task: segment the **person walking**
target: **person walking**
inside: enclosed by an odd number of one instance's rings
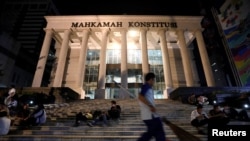
[[[145,75],[145,82],[142,86],[141,88],[141,92],[139,93],[138,98],[140,108],[141,118],[147,127],[147,131],[143,133],[139,139],[136,141],[147,141],[151,140],[152,137],[154,137],[156,141],[167,141],[164,130],[162,121],[159,115],[157,114],[155,105],[154,100],[153,86],[155,81],[155,74],[151,72],[150,72]]]

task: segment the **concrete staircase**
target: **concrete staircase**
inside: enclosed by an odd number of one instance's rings
[[[135,141],[145,130],[146,132],[146,127],[140,118],[140,113],[138,103],[135,99],[116,100],[122,109],[122,114],[119,123],[112,121],[110,126],[104,126],[106,127],[99,126],[89,127],[83,121],[78,127],[74,127],[75,115],[77,113],[80,111],[100,109],[101,110],[106,110],[110,108],[110,100],[100,100],[79,100],[74,102],[50,105],[45,105],[47,114],[48,115],[46,124],[41,126],[36,127],[32,127],[27,130],[18,130],[18,127],[12,126],[9,134],[4,136],[0,136],[0,141],[51,141],[49,140],[58,141]],[[169,122],[163,126],[166,132],[166,136],[172,141],[207,141],[207,136],[198,134],[196,129],[190,125],[190,114],[192,110],[196,108],[195,106],[184,104],[178,101],[169,100],[156,100],[157,108],[158,112],[161,116],[165,116]],[[205,109],[206,111],[212,107],[208,105]]]

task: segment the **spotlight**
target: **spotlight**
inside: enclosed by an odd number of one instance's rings
[[[244,108],[249,108],[249,105],[248,104],[244,104]]]
[[[34,103],[32,99],[30,102],[29,100],[29,104],[32,105]]]
[[[213,102],[213,104],[216,104],[217,103],[215,99]]]

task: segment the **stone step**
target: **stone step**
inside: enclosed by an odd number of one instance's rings
[[[77,135],[63,135],[65,136],[57,135],[38,135],[7,135],[9,136],[4,136],[0,137],[0,140],[3,141],[134,141],[140,137],[139,135],[131,136],[95,136]],[[173,135],[166,135],[166,137],[172,141],[180,141],[177,136]],[[201,140],[202,141],[207,141],[207,137],[202,136],[198,136]],[[152,141],[154,141],[154,139],[149,140]]]
[[[129,119],[131,120],[127,119],[129,120],[112,121],[108,120],[109,123],[119,123],[120,125],[127,124],[133,125],[142,124],[144,125],[144,122],[142,120],[138,119],[137,120],[135,119]],[[60,119],[62,120],[47,120],[47,122],[43,125],[54,125],[59,123],[60,124],[64,124],[75,123],[75,120],[73,119],[69,120],[65,119],[66,120]],[[190,120],[188,119],[178,120],[180,119],[167,119],[171,122],[175,123],[177,125],[188,125],[190,124]],[[89,120],[87,121],[91,121],[93,120]],[[84,121],[80,121],[83,122],[84,124]]]
[[[69,135],[63,135],[65,136],[57,135],[19,135],[10,135],[6,136],[1,136],[0,139],[2,141],[134,141],[140,137],[141,136],[95,136],[77,135],[73,135],[75,136]],[[172,141],[179,141],[179,139],[174,135],[165,136]],[[154,139],[153,139],[149,141],[154,141]]]
[[[75,117],[76,113],[81,111],[83,112],[87,109],[101,109],[105,110],[109,109],[109,105],[111,100],[79,100],[79,101],[58,105],[46,105],[46,110],[48,117],[47,123],[41,126],[32,127],[28,130],[18,130],[18,127],[14,126],[11,127],[11,131],[9,135],[3,136],[0,137],[0,141],[45,141],[49,140],[58,141],[122,141],[135,141],[146,129],[145,125],[141,119],[140,114],[140,110],[139,105],[137,100],[117,100],[117,102],[122,108],[121,118],[119,123],[111,122],[111,126],[104,127],[100,126],[89,127],[86,122],[81,122],[80,126],[74,128]],[[166,116],[168,120],[189,133],[201,139],[201,141],[207,141],[207,136],[197,134],[197,129],[191,126],[190,121],[190,112],[196,107],[192,105],[183,104],[179,101],[167,100],[155,100],[158,113],[162,116]],[[169,137],[171,141],[180,141],[178,137],[170,127],[164,124],[164,128],[167,137]],[[208,106],[203,108],[207,111],[210,107]]]
[[[25,135],[78,135],[95,136],[99,136],[97,135],[106,136],[130,136],[141,135],[144,131],[145,130],[135,131],[124,131],[108,130],[106,129],[101,131],[101,130],[96,131],[91,129],[87,129],[83,130],[80,130],[82,131],[76,130],[50,130],[46,131],[40,130],[25,130],[20,133],[20,134]],[[175,135],[171,129],[167,130],[165,130],[166,134],[169,135]],[[197,134],[197,132],[195,131],[191,132],[194,134]]]
[[[124,127],[127,126],[131,127],[136,126],[145,126],[145,124],[141,121],[130,121],[132,122],[126,121],[118,121],[120,122],[113,121],[109,121],[111,122],[107,122],[112,126],[117,126],[115,127],[120,126]],[[60,122],[62,121],[52,122],[48,122],[43,125],[45,126],[60,126],[64,125],[69,126],[73,125],[76,122],[73,120],[71,121],[66,121]],[[188,126],[190,125],[191,126],[190,122],[184,122],[176,121],[171,121],[171,122],[176,124],[174,125],[183,126],[185,125]],[[83,125],[87,123],[85,122],[81,122],[82,125],[83,123]]]
[[[73,130],[71,131],[80,130],[85,130],[92,131],[90,130],[97,131],[139,131],[143,130],[142,131],[146,130],[146,126],[140,125],[142,126],[108,126],[104,127],[97,125],[93,127],[90,127],[85,124],[81,124],[77,127],[71,126],[43,126],[31,127],[30,130],[35,131],[47,131],[64,130]],[[189,131],[197,131],[195,127],[193,127],[190,125],[182,125],[184,126],[179,126],[180,128],[185,129]],[[11,131],[19,130],[19,127],[15,126],[12,126],[11,129]],[[164,126],[164,130],[169,131],[167,130],[171,130],[172,129],[168,126]],[[25,129],[24,131],[26,131]]]

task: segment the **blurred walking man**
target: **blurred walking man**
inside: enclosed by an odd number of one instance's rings
[[[147,131],[144,133],[142,135],[137,141],[149,141],[153,136],[156,140],[157,141],[166,141],[165,133],[161,119],[157,113],[156,114],[156,109],[155,105],[154,100],[153,86],[155,81],[155,74],[150,72],[151,73],[146,74],[145,79],[145,84],[142,85],[141,91],[138,96],[139,105],[140,105],[141,114],[141,118],[147,127]]]

